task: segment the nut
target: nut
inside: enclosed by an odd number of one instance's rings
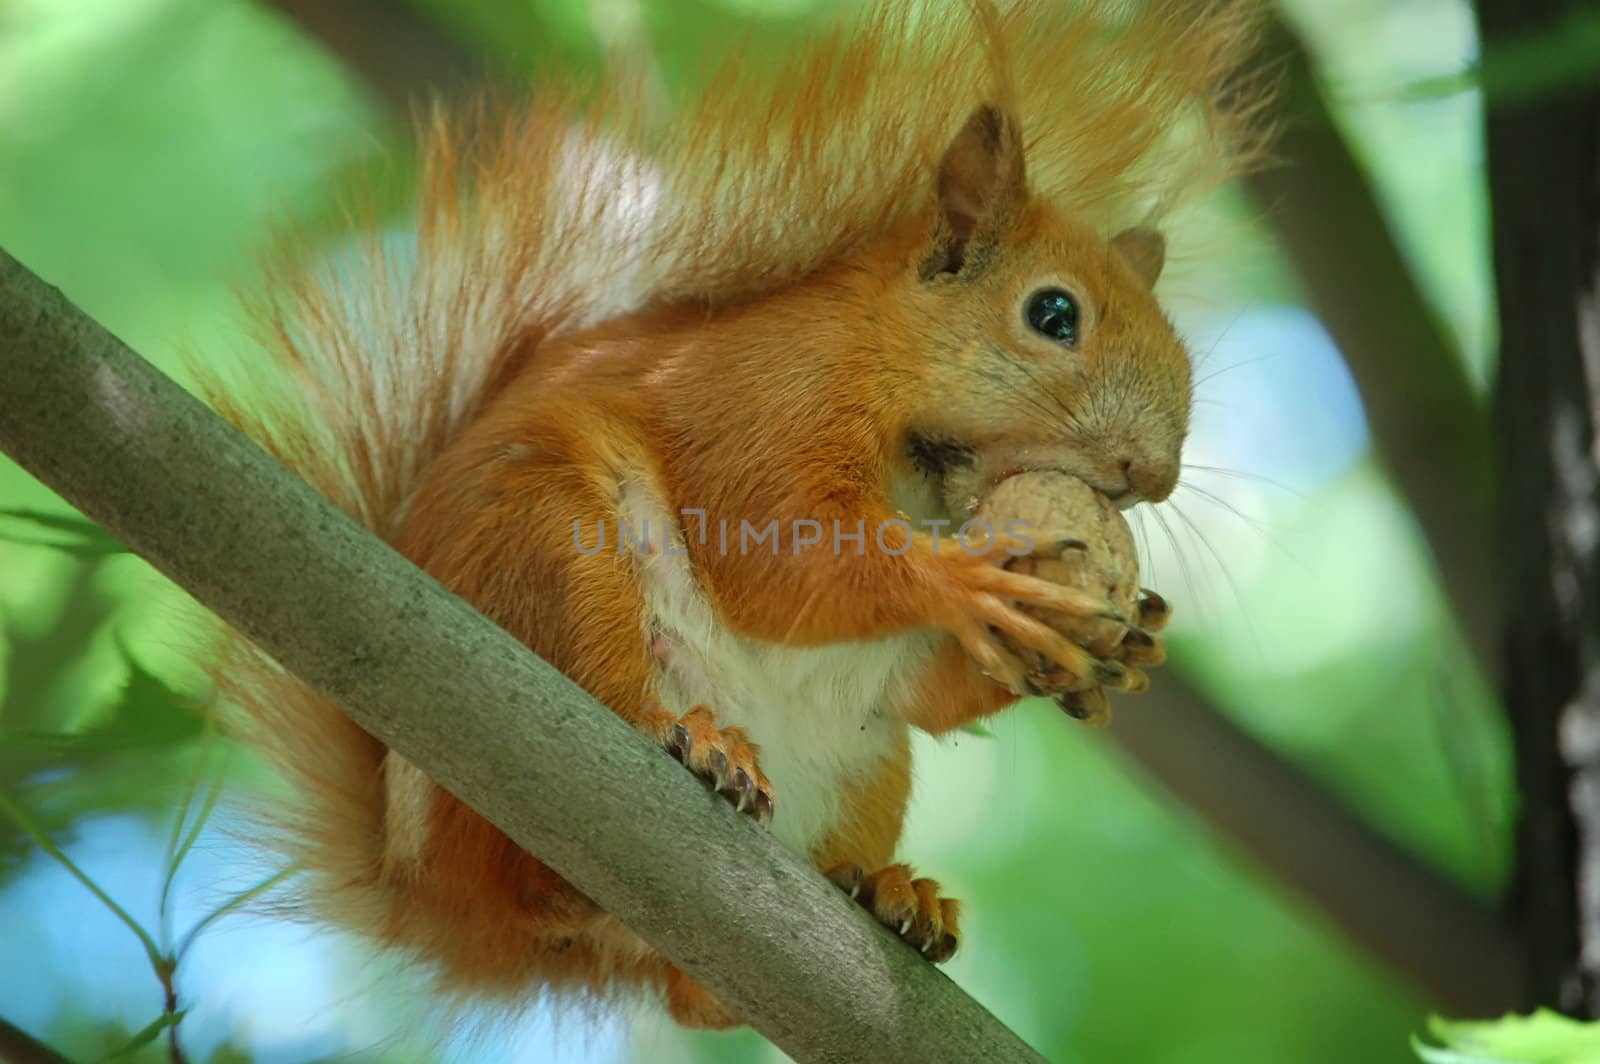
[[[1126,624],[1100,617],[1027,607],[1023,608],[1102,659],[1116,660],[1133,655],[1141,665],[1157,663],[1165,655],[1158,636],[1143,631],[1128,648],[1123,647],[1131,628],[1141,624],[1142,611],[1137,555],[1131,530],[1120,511],[1108,499],[1077,478],[1058,470],[1019,473],[1002,481],[982,502],[976,516],[999,532],[1011,532],[1032,541],[1035,553],[1013,559],[1007,566],[1013,571],[1091,592],[1128,620]],[[1102,724],[1109,721],[1109,710],[1102,686],[1062,695],[1062,707],[1079,719]],[[1024,654],[1024,660],[1041,665],[1036,655]],[[1046,542],[1044,538],[1066,537],[1066,543]]]

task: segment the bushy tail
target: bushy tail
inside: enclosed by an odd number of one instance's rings
[[[549,338],[635,307],[640,298],[626,249],[634,201],[622,193],[629,178],[613,157],[557,108],[537,108],[509,118],[437,115],[424,131],[425,171],[413,228],[382,230],[367,225],[330,254],[298,250],[280,254],[252,308],[261,357],[194,368],[202,393],[216,409],[362,524],[388,540],[431,464]],[[529,980],[572,994],[600,988],[612,978],[601,958],[567,955],[561,965],[541,965],[535,950],[514,951],[515,931],[465,898],[447,899],[405,869],[391,868],[389,774],[410,770],[339,710],[233,631],[218,631],[205,660],[237,738],[266,757],[288,787],[278,797],[251,795],[249,832],[299,874],[272,899],[277,912],[324,922],[435,963],[447,1001],[466,993],[526,994]],[[573,189],[607,188],[603,201],[584,202]],[[426,808],[400,811],[418,819],[426,823]],[[497,182],[494,173],[516,177],[514,186]]]

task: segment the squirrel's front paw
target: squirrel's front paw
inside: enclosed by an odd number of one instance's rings
[[[909,865],[894,864],[867,875],[859,865],[846,863],[835,866],[826,873],[829,879],[848,893],[881,923],[934,963],[943,963],[953,956],[959,945],[959,901],[940,896],[938,882],[928,878],[914,878]]]
[[[696,705],[665,729],[661,742],[669,753],[736,806],[739,811],[752,817],[764,825],[770,823],[774,810],[772,786],[758,764],[758,749],[741,727],[718,728],[714,714],[707,705]]]
[[[1096,684],[1087,688],[1081,684],[1077,675],[1056,670],[1038,654],[1022,651],[1018,654],[1028,666],[1027,681],[1031,693],[1053,697],[1069,715],[1081,720],[1105,723],[1111,718],[1106,689],[1135,693],[1148,689],[1149,679],[1144,667],[1163,664],[1165,657],[1165,644],[1156,634],[1166,625],[1171,610],[1161,596],[1146,589],[1136,604],[1138,615],[1133,625],[1121,625],[1114,631],[1112,640],[1097,639],[1089,649],[1106,653],[1095,664]]]
[[[1079,589],[1009,570],[1005,565],[1024,549],[1040,557],[1041,545],[998,535],[980,553],[967,546],[945,545],[935,557],[942,581],[941,624],[956,635],[971,658],[986,675],[1018,695],[1085,689],[1117,680],[1108,666],[1066,635],[1023,610],[1022,606],[1122,624],[1130,624],[1106,601]],[[1056,552],[1082,546],[1068,537],[1045,541]]]

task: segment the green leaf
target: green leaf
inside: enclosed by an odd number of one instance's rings
[[[0,508],[0,538],[21,544],[48,547],[82,558],[90,558],[129,553],[128,548],[97,525],[81,517],[28,509]],[[33,535],[22,534],[22,529],[32,529]]]
[[[106,1062],[128,1058],[140,1049],[154,1041],[163,1031],[178,1024],[186,1014],[186,1010],[181,1010],[175,1013],[164,1013],[134,1035],[127,1043],[101,1059]]]
[[[1545,1009],[1526,1016],[1509,1015],[1497,1021],[1450,1021],[1435,1017],[1428,1022],[1431,1034],[1445,1044],[1443,1049],[1414,1045],[1422,1059],[1430,1064],[1600,1064],[1600,1023],[1585,1023]]]
[[[1495,1058],[1461,1052],[1456,1050],[1425,1045],[1414,1035],[1411,1041],[1413,1049],[1425,1064],[1510,1064],[1508,1062]]]
[[[179,692],[129,658],[129,673],[118,701],[101,721],[77,732],[0,731],[0,765],[21,770],[23,775],[86,758],[154,747],[168,747],[201,734],[204,720],[192,698]]]
[[[73,730],[0,726],[0,788],[28,801],[40,829],[67,840],[77,820],[109,810],[142,814],[166,809],[170,800],[166,790],[149,786],[151,778],[168,778],[187,769],[172,758],[188,756],[196,747],[194,740],[204,732],[206,715],[201,700],[175,689],[123,653],[127,671],[122,690],[112,705],[90,710],[83,725]],[[29,846],[26,835],[11,830],[6,820],[0,817],[0,881],[19,870]],[[68,690],[48,695],[55,702],[80,696]],[[0,723],[12,719],[10,713],[0,716]]]

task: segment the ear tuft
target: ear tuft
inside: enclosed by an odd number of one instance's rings
[[[1162,271],[1165,260],[1165,241],[1163,235],[1156,229],[1146,226],[1137,226],[1123,231],[1112,238],[1111,243],[1114,249],[1145,283],[1149,287],[1153,289]]]
[[[941,273],[959,273],[990,249],[1027,196],[1022,140],[1018,125],[1008,113],[994,105],[982,105],[975,110],[947,148],[939,164],[936,182],[938,214],[934,244],[922,268],[925,279]]]

